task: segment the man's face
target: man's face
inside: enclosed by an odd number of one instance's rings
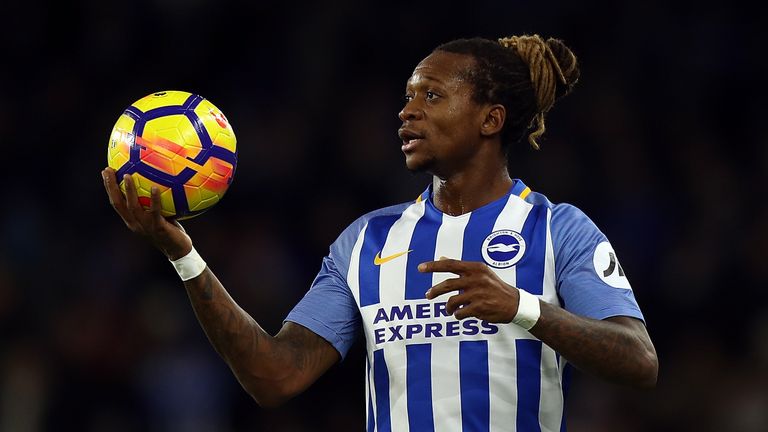
[[[473,85],[465,78],[474,65],[474,59],[467,55],[436,51],[420,62],[407,82],[406,89],[406,103],[398,117],[404,122],[398,133],[403,142],[402,149],[405,155],[408,169],[414,171],[427,171],[440,177],[450,175],[463,167],[478,148],[478,143],[481,137],[480,130],[485,114],[482,107],[472,100]]]

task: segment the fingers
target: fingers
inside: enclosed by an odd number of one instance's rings
[[[126,174],[122,177],[125,184],[126,196],[126,205],[128,210],[135,215],[137,210],[143,210],[139,203],[135,184],[134,184],[132,175]]]
[[[107,193],[111,204],[122,219],[128,228],[135,232],[140,231],[140,219],[142,215],[138,212],[144,212],[138,201],[136,189],[131,176],[126,174],[123,178],[125,182],[126,193],[124,195],[120,189],[118,181],[116,177],[115,172],[112,168],[107,168],[102,171],[102,176]]]
[[[446,312],[453,315],[459,311],[459,312],[467,307],[471,304],[470,297],[471,294],[467,292],[463,292],[450,297],[446,303]]]
[[[117,186],[114,170],[110,168],[106,168],[101,172],[105,189],[107,193],[110,203],[115,209],[119,211],[118,207],[124,207],[124,201],[122,194]]]
[[[464,287],[464,281],[460,278],[450,278],[436,285],[431,288],[425,293],[425,297],[430,300],[452,291],[458,291]]]
[[[110,203],[123,220],[128,224],[128,220],[130,219],[130,213],[127,208],[126,204],[126,200],[118,185],[115,174],[115,171],[111,168],[107,168],[102,171],[102,176],[104,184]]]
[[[452,259],[439,259],[441,260],[425,262],[418,265],[418,270],[423,273],[440,272],[448,272],[463,276],[470,273],[487,269],[486,268],[485,264],[478,262],[471,262]]]
[[[153,222],[157,225],[161,224],[163,219],[161,211],[162,206],[161,201],[159,189],[155,186],[152,186],[150,192],[150,214],[151,212]]]
[[[477,317],[477,313],[475,312],[475,308],[470,304],[469,304],[462,307],[457,310],[453,314],[455,318],[461,320],[470,317]]]

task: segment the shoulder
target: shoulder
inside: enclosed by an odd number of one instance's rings
[[[590,274],[594,273],[593,263],[598,255],[608,257],[607,252],[613,252],[606,236],[588,216],[578,207],[569,203],[552,203],[544,195],[531,193],[533,196],[529,202],[547,206],[550,210],[551,214],[549,225],[554,258],[554,264],[557,280],[563,280],[567,275],[577,273],[584,265],[591,269]]]
[[[584,228],[591,230],[599,230],[592,220],[580,209],[575,205],[568,203],[552,203],[544,194],[536,192],[531,192],[524,200],[533,206],[539,205],[544,206],[550,210],[551,214],[551,220],[550,222],[552,231],[562,231],[569,232],[575,229]]]
[[[568,231],[579,229],[599,230],[593,221],[580,209],[573,204],[565,203],[561,203],[552,206],[552,225],[553,229],[558,229]]]
[[[410,201],[378,209],[370,212],[369,212],[359,217],[356,221],[352,223],[348,229],[353,227],[357,228],[358,233],[367,223],[376,218],[383,217],[399,216],[410,206],[415,203],[414,201]]]
[[[606,237],[593,221],[578,207],[569,203],[553,203],[544,194],[533,192],[526,197],[525,201],[531,204],[545,206],[549,209],[551,216],[549,223],[549,227],[556,265],[558,272],[569,265],[578,263],[590,257],[597,246],[601,243],[607,241]]]
[[[331,246],[331,254],[338,258],[343,257],[347,257],[351,252],[353,247],[362,231],[370,222],[383,218],[397,218],[410,206],[415,202],[413,201],[402,203],[378,209],[367,213],[361,216],[349,225],[341,233]]]
[[[414,203],[414,201],[411,201],[402,203],[375,210],[362,215],[349,225],[342,233],[339,238],[347,236],[357,237],[364,227],[372,220],[384,217],[399,217],[408,207]]]

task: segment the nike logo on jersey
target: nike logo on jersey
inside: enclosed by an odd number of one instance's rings
[[[408,250],[406,251],[400,252],[395,254],[384,257],[380,257],[380,252],[378,252],[374,258],[374,264],[378,266],[406,254],[411,252],[413,250]]]

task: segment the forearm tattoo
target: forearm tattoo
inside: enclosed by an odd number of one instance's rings
[[[309,330],[297,324],[287,323],[274,338],[263,330],[253,318],[237,305],[210,270],[206,269],[200,277],[184,282],[195,313],[208,338],[215,349],[229,365],[245,387],[269,387],[276,381],[287,379],[291,373],[303,377],[296,380],[295,388],[302,389],[307,386],[338,359],[338,355],[333,347],[323,339]]]
[[[616,322],[593,320],[573,315],[555,306],[542,303],[542,317],[530,333],[549,345],[577,367],[585,371],[617,382],[632,383],[642,379],[647,358],[643,355],[648,352],[648,347],[631,328]]]

